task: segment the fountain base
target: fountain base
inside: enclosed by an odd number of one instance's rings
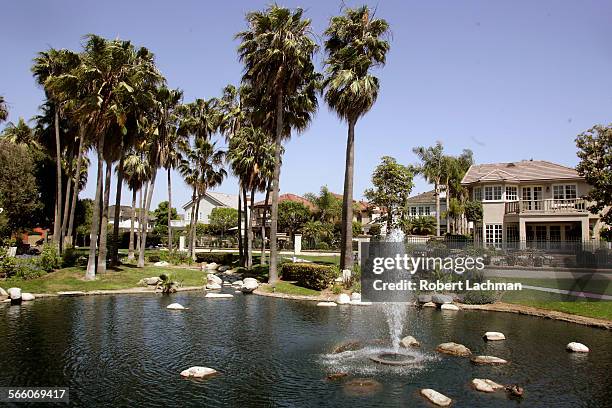
[[[411,355],[401,353],[389,352],[384,352],[368,357],[373,361],[377,363],[382,364],[396,366],[402,366],[411,364],[415,361],[415,357]]]

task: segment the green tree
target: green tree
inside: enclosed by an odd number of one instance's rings
[[[90,232],[91,228],[91,224],[93,216],[93,200],[88,198],[85,199],[79,199],[76,205],[75,218],[74,223],[75,221],[76,228],[75,228],[77,236],[81,236],[83,239],[83,246],[87,245],[85,241]]]
[[[443,147],[441,142],[437,142],[433,147],[416,147],[412,150],[422,162],[414,167],[417,173],[422,175],[428,182],[434,185],[434,192],[436,204],[436,235],[440,237],[440,195],[441,187],[445,173],[447,162],[443,153]]]
[[[170,239],[168,232],[170,221],[178,219],[178,214],[176,208],[171,208],[171,211],[169,211],[169,201],[163,201],[158,204],[158,207],[154,210],[153,214],[155,217],[155,230],[157,234],[162,235],[168,235],[168,239]]]
[[[313,217],[308,207],[304,203],[292,201],[287,201],[280,202],[279,207],[279,229],[287,233],[292,241],[296,232],[297,232]]]
[[[5,100],[3,96],[1,94],[0,96],[0,123],[6,121],[8,117],[8,108]]]
[[[215,207],[211,212],[209,219],[209,225],[211,229],[214,233],[219,234],[223,238],[230,229],[236,226],[237,222],[238,214],[238,210],[234,208],[226,207]]]
[[[14,144],[3,138],[0,141],[0,188],[0,224],[0,235],[9,237],[13,234],[38,225],[40,205],[38,198],[38,190],[35,176],[33,172],[33,161],[26,146]]]
[[[264,11],[249,12],[246,17],[248,29],[236,35],[241,42],[238,51],[240,59],[245,64],[243,83],[251,88],[251,106],[255,107],[259,122],[254,124],[274,133],[275,155],[272,188],[270,231],[270,256],[269,283],[278,281],[278,269],[277,231],[279,212],[279,186],[283,138],[290,138],[292,129],[300,131],[307,127],[317,107],[316,93],[319,81],[312,59],[317,47],[313,37],[310,20],[303,18],[303,10],[299,8],[293,11],[273,4]]]
[[[325,32],[326,76],[324,83],[325,99],[330,108],[336,112],[340,118],[348,123],[348,129],[342,213],[341,254],[340,269],[352,269],[353,263],[352,239],[353,197],[354,149],[355,127],[358,119],[367,113],[376,102],[379,90],[379,79],[370,73],[373,68],[384,65],[390,45],[383,37],[387,35],[389,28],[388,23],[383,19],[374,18],[374,14],[366,5],[355,9],[347,8],[342,16],[333,17]]]
[[[406,204],[410,193],[414,185],[413,180],[414,175],[410,168],[399,164],[394,158],[387,156],[383,156],[380,163],[374,171],[372,177],[373,189],[367,189],[364,196],[374,205],[387,209],[386,216],[386,222],[387,234],[401,219],[405,218]]]
[[[464,211],[467,221],[477,223],[481,221],[483,214],[483,209],[481,201],[466,201],[464,205]]]
[[[435,218],[431,216],[421,216],[411,219],[409,225],[409,232],[413,234],[420,235],[428,235],[433,234],[436,230],[437,226],[437,222]]]
[[[342,211],[342,200],[330,191],[327,186],[322,186],[318,195],[313,193],[308,193],[304,196],[315,206],[315,217],[322,222],[334,223],[341,219]]]
[[[612,239],[612,212],[610,207],[612,206],[612,125],[605,126],[601,125],[597,125],[582,133],[577,137],[576,142],[578,149],[577,154],[581,161],[576,168],[578,172],[593,187],[585,197],[595,203],[588,208],[594,214],[601,213],[601,221],[607,225],[602,232],[604,237],[608,239]]]

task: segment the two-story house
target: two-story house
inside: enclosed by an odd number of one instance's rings
[[[572,168],[546,161],[524,160],[517,162],[471,165],[461,183],[468,188],[472,200],[482,201],[483,211],[482,223],[474,228],[475,239],[488,245],[524,243],[578,241],[586,241],[597,238],[601,225],[598,214],[593,214],[588,211],[589,203],[583,198],[592,187]]]
[[[408,214],[409,218],[415,218],[429,216],[436,218],[436,199],[434,189],[408,198],[407,200]],[[447,230],[447,221],[443,214],[446,212],[446,192],[442,191],[439,196],[440,206],[440,224],[441,234],[445,234]]]
[[[238,201],[239,203],[238,195],[207,191],[199,200],[199,206],[197,206],[198,213],[195,215],[197,223],[208,224],[210,215],[213,209],[219,207],[226,207],[238,209]],[[198,202],[191,200],[182,206],[184,214],[183,217],[185,226],[190,225],[193,207]]]

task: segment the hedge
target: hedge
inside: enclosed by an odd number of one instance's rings
[[[330,286],[339,274],[337,267],[332,265],[323,265],[311,263],[287,263],[282,265],[281,270],[281,276],[283,280],[290,281],[296,281],[297,285],[307,288],[317,290],[323,290]]]
[[[232,265],[236,257],[237,260],[237,255],[230,253],[196,253],[196,262],[201,263],[203,262],[210,263],[214,262],[220,265]]]

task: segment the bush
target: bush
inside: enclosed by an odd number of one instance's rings
[[[494,291],[467,291],[464,296],[462,302],[465,304],[474,304],[474,305],[495,303],[499,299],[500,295]]]
[[[196,253],[196,262],[200,263],[204,262],[209,263],[216,263],[220,265],[232,265],[235,259],[235,255],[231,253]]]
[[[73,248],[68,248],[63,251],[62,257],[61,264],[63,268],[75,266],[77,263],[78,259],[81,255]]]
[[[56,247],[52,244],[45,244],[37,261],[39,267],[46,272],[50,272],[61,267],[62,260],[57,251]]]
[[[33,279],[38,278],[45,275],[48,271],[44,270],[41,266],[33,262],[29,259],[21,259],[17,261],[14,272],[14,277],[25,280]]]
[[[16,265],[16,258],[7,256],[7,252],[6,249],[0,247],[0,277],[4,277],[6,278],[10,277],[14,274]]]
[[[342,286],[337,284],[334,284],[332,290],[333,293],[337,295],[340,295],[338,294],[342,293]]]
[[[147,257],[148,262],[155,263],[160,261],[161,260],[160,256],[156,254],[152,254]]]
[[[315,248],[318,250],[322,250],[326,251],[330,249],[329,243],[321,241],[323,242],[318,242]]]
[[[296,281],[297,285],[307,288],[317,290],[323,290],[330,286],[339,274],[339,269],[335,266],[322,265],[310,263],[287,263],[282,265],[281,270],[281,276],[283,280]]]

